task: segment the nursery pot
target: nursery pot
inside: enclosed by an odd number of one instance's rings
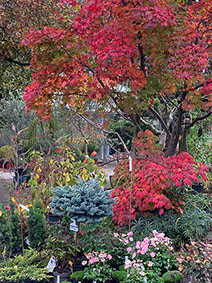
[[[14,182],[17,183],[18,181],[18,185],[20,185],[25,182],[28,182],[30,180],[31,176],[31,174],[27,174],[27,171],[22,168],[20,168],[15,171]]]
[[[85,266],[78,264],[80,265],[73,265],[73,272],[80,271],[85,269]]]
[[[198,184],[196,185],[192,185],[192,189],[197,192],[200,193],[204,192],[203,191],[203,185],[202,184]]]
[[[70,277],[70,272],[63,273],[53,272],[54,279],[54,283],[56,283],[63,282],[68,279],[69,281]]]
[[[52,225],[57,223],[61,221],[62,220],[62,216],[56,214],[48,213],[50,214],[46,214],[46,217],[49,224]]]

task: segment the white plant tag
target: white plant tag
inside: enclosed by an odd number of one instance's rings
[[[70,230],[73,231],[78,232],[78,225],[77,227],[76,222],[73,218],[72,220],[73,221],[70,225]]]
[[[46,267],[49,272],[53,272],[53,271],[56,266],[56,261],[54,257],[55,256],[51,256],[51,257]]]
[[[29,208],[22,204],[19,204],[20,207],[28,211],[29,213]]]
[[[132,158],[133,157],[129,156],[129,172],[132,172]]]
[[[30,246],[30,242],[27,236],[25,239],[24,239],[27,245]]]

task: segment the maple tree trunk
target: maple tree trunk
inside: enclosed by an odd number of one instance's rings
[[[184,152],[188,152],[187,141],[188,127],[185,127],[183,135],[183,150]]]
[[[178,118],[176,123],[173,127],[172,129],[171,136],[167,141],[167,149],[165,152],[166,157],[171,156],[177,153],[177,148],[179,141],[181,131],[183,120],[183,111],[182,107],[179,107],[178,114]],[[186,91],[183,91],[181,95],[181,104],[183,100],[184,102],[185,97],[187,93]]]

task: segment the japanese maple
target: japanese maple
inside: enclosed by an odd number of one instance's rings
[[[185,152],[167,158],[160,154],[159,155],[159,150],[156,149],[153,142],[155,138],[151,132],[147,131],[144,133],[140,132],[137,138],[134,139],[134,145],[139,151],[141,155],[137,155],[138,157],[133,159],[133,173],[129,172],[129,161],[127,160],[121,161],[115,169],[115,179],[118,180],[115,188],[112,194],[112,197],[118,197],[117,204],[114,205],[114,221],[118,223],[119,225],[128,224],[129,218],[132,220],[146,212],[158,211],[159,214],[163,214],[165,210],[174,210],[179,212],[183,212],[182,208],[184,203],[176,192],[175,188],[185,187],[190,186],[195,183],[199,183],[203,180],[207,181],[207,174],[208,168],[200,163],[196,163],[191,155]]]
[[[121,112],[139,128],[143,121],[144,110],[152,114],[160,123],[166,134],[167,156],[175,153],[181,130],[185,130],[185,137],[188,130],[193,124],[186,128],[183,123],[184,114],[198,105],[206,112],[196,118],[195,122],[210,116],[211,98],[210,84],[207,80],[211,51],[210,47],[211,41],[210,24],[211,6],[209,0],[204,0],[189,6],[169,0],[147,0],[143,1],[121,0],[89,0],[79,1],[67,0],[61,2],[61,7],[69,7],[69,13],[55,11],[55,17],[61,21],[61,27],[56,28],[48,27],[42,30],[31,30],[24,39],[22,43],[32,49],[33,55],[31,66],[34,70],[32,82],[25,90],[24,97],[28,108],[35,109],[38,115],[49,117],[51,113],[51,106],[58,98],[62,104],[70,104],[78,109],[88,99],[95,99],[104,105],[110,102],[110,107]],[[164,116],[159,113],[155,103],[155,98],[159,99],[171,113]],[[167,116],[171,117],[171,121],[167,121]],[[207,92],[203,86],[207,84]],[[64,22],[66,28],[62,28]]]

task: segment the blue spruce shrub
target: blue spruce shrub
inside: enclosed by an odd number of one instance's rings
[[[80,222],[96,223],[101,221],[103,217],[108,216],[112,216],[112,204],[115,203],[114,199],[110,198],[111,191],[104,191],[101,187],[97,179],[92,178],[89,180],[82,180],[81,177],[76,185],[72,186],[60,186],[52,190],[54,195],[51,199],[51,206],[54,213],[61,215],[68,215],[77,221]]]

